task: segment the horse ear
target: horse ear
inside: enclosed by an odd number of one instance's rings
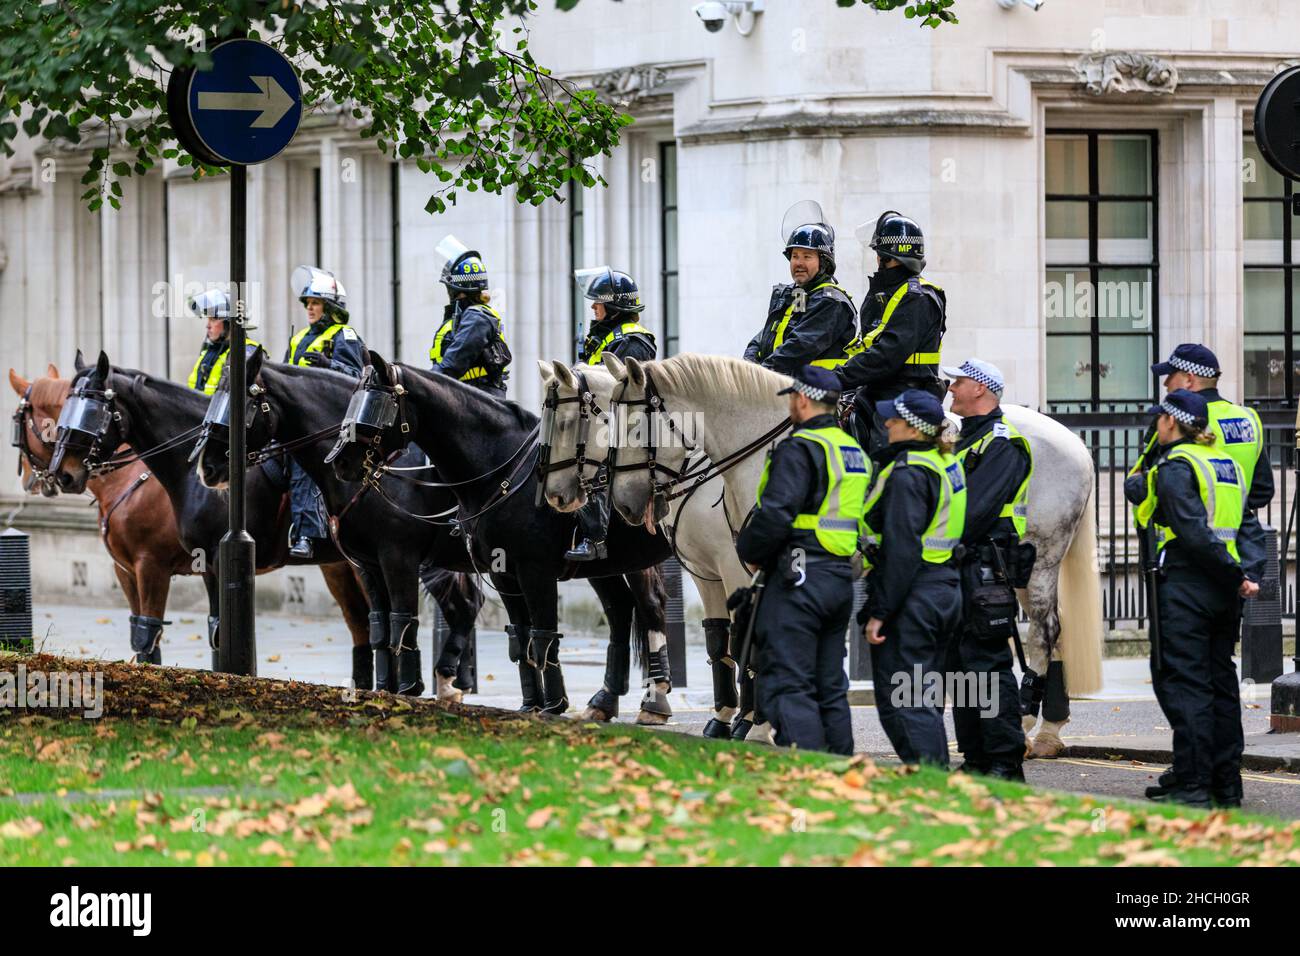
[[[47,363],[47,377],[56,379],[61,377],[58,368],[52,363]]]
[[[557,361],[554,365],[555,376],[565,388],[577,390],[578,386],[577,379],[572,370],[563,362]]]
[[[634,358],[629,358],[626,363],[626,367],[628,379],[638,388],[643,388],[646,381],[646,374],[643,364],[638,360]]]
[[[602,356],[602,361],[605,367],[617,381],[624,381],[627,377],[627,370],[625,364],[617,355],[612,352],[605,352]]]
[[[31,383],[23,378],[11,367],[9,370],[9,381],[14,391],[21,397],[26,395]]]
[[[555,368],[553,364],[544,360],[537,359],[537,362],[542,381],[545,384],[555,377]]]
[[[74,367],[77,372],[84,370],[87,366],[82,351],[78,349],[75,356],[74,363]]]
[[[370,364],[375,368],[377,378],[382,382],[387,383],[391,382],[391,374],[388,362],[376,351],[371,348],[368,352]]]
[[[102,380],[107,380],[111,370],[111,363],[105,351],[101,350],[97,362],[96,369],[97,373]]]
[[[250,384],[256,380],[262,371],[264,352],[260,347],[254,349],[253,354],[248,358],[246,366],[246,382]]]

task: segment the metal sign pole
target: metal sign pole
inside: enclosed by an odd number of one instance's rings
[[[230,419],[229,506],[229,529],[221,541],[219,550],[220,614],[219,669],[224,672],[256,677],[256,646],[254,613],[255,544],[245,527],[246,445],[246,357],[245,353],[247,308],[246,289],[246,165],[233,164],[230,168],[231,184],[231,215],[230,256],[232,291],[235,313],[232,324],[229,358]]]

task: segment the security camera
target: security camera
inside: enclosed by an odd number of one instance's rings
[[[716,33],[722,30],[729,15],[729,11],[722,2],[703,2],[694,6],[693,11],[709,32]]]

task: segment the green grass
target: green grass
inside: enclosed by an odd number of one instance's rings
[[[289,726],[262,717],[225,714],[230,723],[119,718],[90,721],[10,714],[0,719],[0,865],[391,864],[824,864],[837,863],[1037,865],[1300,863],[1300,824],[1125,804],[926,770],[911,774],[868,762],[701,740],[672,733],[562,721],[473,720],[447,713],[407,724],[399,715],[380,724]]]

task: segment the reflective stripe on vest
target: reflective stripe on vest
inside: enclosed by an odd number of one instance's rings
[[[435,366],[441,364],[444,340],[448,333],[453,331],[458,315],[444,321],[435,335],[429,354],[430,360]],[[483,309],[497,319],[497,337],[505,343],[503,324],[503,317],[494,309],[485,303],[476,303],[471,307]],[[488,375],[488,369],[482,365],[472,367],[462,374],[458,380],[468,382]]]
[[[300,343],[311,330],[310,325],[296,333],[291,340],[289,350],[291,360],[290,364],[299,365],[305,365],[304,356],[310,352],[323,352],[327,342],[331,341],[340,331],[347,327],[347,323],[336,323],[328,327],[307,346],[299,356],[298,347]]]
[[[634,321],[624,323],[618,328],[612,331],[603,339],[590,357],[585,360],[585,364],[593,365],[599,362],[604,351],[617,337],[624,337],[633,333],[642,333],[653,336],[650,331]]]
[[[201,386],[197,382],[206,350],[202,350],[187,380],[187,386],[192,389],[198,389],[209,395],[215,394],[229,354],[229,345],[227,345],[209,371],[207,378]],[[261,346],[256,340],[246,339],[246,346],[254,349]]]
[[[764,359],[771,355],[783,344],[786,331],[794,311],[796,299],[792,298],[776,328],[771,350],[765,354],[760,348],[759,358]],[[819,359],[809,363],[820,367],[833,368],[846,363],[850,353],[846,352],[844,356],[828,359]],[[848,291],[841,286],[832,281],[827,281],[816,286],[808,292],[808,296],[824,288],[833,288],[840,291],[852,301]]]
[[[957,452],[957,457],[963,464],[965,470],[966,455],[973,453],[979,456],[983,455],[992,441],[998,438],[1005,438],[1009,441],[1020,446],[1028,457],[1029,469],[1025,478],[1015,491],[1011,499],[1005,503],[999,513],[999,518],[1010,518],[1019,538],[1023,538],[1026,532],[1028,507],[1028,488],[1033,474],[1034,462],[1031,445],[1028,439],[1012,425],[1004,420],[998,422],[974,444]]]
[[[1216,538],[1223,542],[1234,559],[1240,561],[1236,539],[1243,515],[1246,487],[1242,468],[1229,454],[1216,448],[1189,443],[1175,446],[1162,461],[1148,471],[1146,497],[1136,510],[1135,517],[1140,528],[1145,528],[1157,510],[1156,476],[1163,461],[1178,459],[1187,461],[1192,467],[1210,528]],[[1177,537],[1171,528],[1155,523],[1157,553]]]
[[[897,308],[910,288],[910,280],[901,285],[891,297],[878,324],[863,336],[856,351],[864,351],[872,346],[877,337],[884,331]],[[941,358],[941,351],[913,353],[905,360],[905,364],[918,365],[939,365]],[[916,277],[921,284],[942,291],[940,287],[923,278]],[[856,344],[851,342],[851,347]]]
[[[922,557],[927,563],[944,564],[951,560],[965,528],[966,506],[966,487],[964,471],[960,460],[954,455],[941,453],[938,449],[907,452],[906,465],[926,468],[940,477],[940,498],[934,514],[923,534]],[[897,463],[897,458],[879,473],[868,494],[863,513],[862,536],[865,546],[880,545],[882,540],[880,532],[867,524],[866,517],[878,502]]]
[[[863,507],[870,476],[870,463],[859,444],[848,434],[836,426],[819,428],[801,428],[790,437],[806,440],[818,446],[825,455],[828,483],[817,513],[803,513],[796,516],[792,525],[795,530],[813,530],[820,545],[833,555],[849,557],[856,549],[859,528],[864,514]],[[769,476],[770,457],[761,474],[756,498],[760,507]]]

